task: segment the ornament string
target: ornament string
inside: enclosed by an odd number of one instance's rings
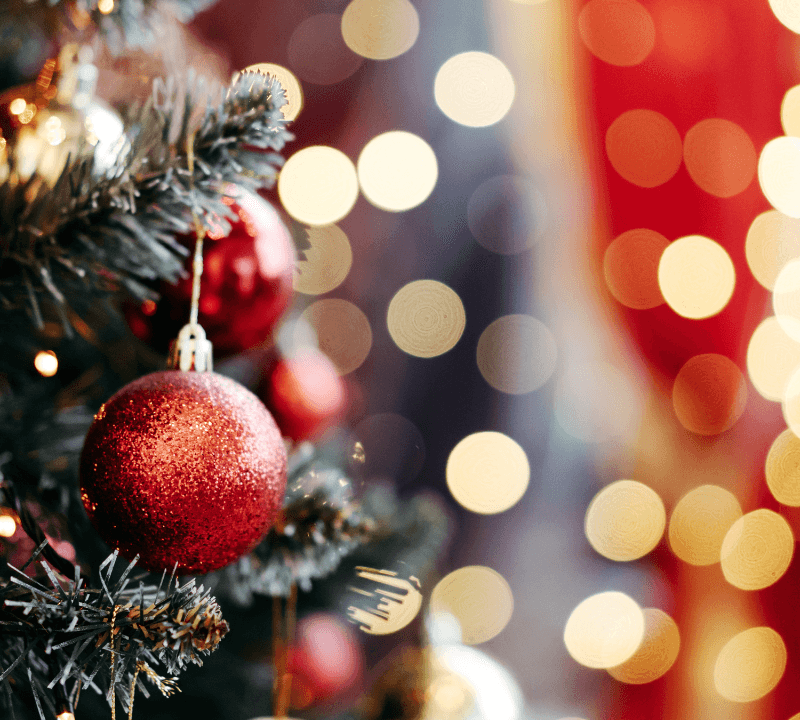
[[[283,599],[278,596],[273,597],[273,615],[272,619],[273,641],[273,660],[275,675],[273,691],[273,715],[276,720],[286,719],[291,693],[291,675],[288,671],[288,653],[294,638],[295,633],[297,598],[297,586],[293,583],[290,588],[290,593],[284,604]]]
[[[193,198],[192,205],[192,215],[195,228],[196,239],[193,260],[193,276],[190,312],[190,324],[194,326],[198,325],[200,282],[203,270],[203,241],[206,233],[205,228],[196,212],[196,203],[194,199],[194,168],[195,164],[194,145],[195,134],[191,133],[188,138],[187,145],[187,161],[189,173],[189,187]]]
[[[133,714],[134,699],[137,679],[140,672],[146,664],[141,660],[137,662],[130,686],[128,720],[132,720]]]
[[[114,639],[115,631],[115,624],[118,611],[120,606],[115,604],[111,619],[110,628],[111,662],[110,679],[111,705],[111,716],[112,720],[116,720],[115,693],[115,662],[116,658],[115,653]]]

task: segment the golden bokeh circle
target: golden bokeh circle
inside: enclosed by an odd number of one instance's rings
[[[304,97],[300,81],[289,69],[274,63],[258,63],[246,67],[244,71],[258,72],[273,76],[278,80],[284,91],[287,102],[281,109],[285,120],[292,121],[299,115],[304,103]]]
[[[702,485],[686,493],[678,502],[673,510],[669,520],[668,537],[671,549],[681,560],[695,566],[705,566],[719,563],[722,544],[729,529],[742,515],[742,509],[737,499],[730,491],[715,485]]]
[[[624,306],[634,309],[649,309],[665,303],[658,281],[658,269],[661,256],[669,244],[667,238],[654,230],[640,228],[627,231],[616,237],[608,247],[604,255],[604,272],[606,284],[614,297]]]
[[[416,41],[420,30],[419,17],[415,8],[408,0],[352,0],[344,10],[341,22],[341,30],[345,44],[354,52],[361,56],[375,60],[385,60],[397,57],[408,51]]]
[[[319,295],[329,292],[339,286],[346,278],[352,265],[352,250],[347,236],[336,224],[317,227],[312,227],[307,230],[310,247],[303,249],[304,259],[298,258],[295,264],[293,283],[294,290],[307,295]]]
[[[753,220],[746,237],[745,248],[747,263],[755,279],[766,288],[772,290],[782,268],[792,259],[800,258],[800,219],[789,217],[774,209],[760,214]]]
[[[464,438],[451,450],[446,467],[446,483],[453,497],[463,507],[478,514],[494,514],[506,511],[519,501],[527,489],[530,477],[530,468],[526,453],[520,445],[503,433],[487,431],[472,434]]]
[[[780,22],[794,32],[800,34],[800,7],[795,0],[769,0],[769,4],[774,14]]]
[[[387,324],[390,335],[399,348],[412,356],[428,358],[440,355],[453,348],[463,333],[466,322],[464,307],[457,293],[441,282],[426,279],[411,282],[399,290],[390,301],[387,314]]]
[[[800,218],[800,137],[782,136],[771,140],[763,147],[758,164],[758,180],[763,193],[773,207],[789,217]]]
[[[731,258],[723,247],[709,238],[697,235],[691,235],[674,240],[663,252],[658,266],[658,282],[665,301],[677,314],[690,319],[703,319],[717,314],[725,308],[733,293],[735,285],[735,270]]]
[[[455,122],[470,127],[484,127],[492,125],[503,119],[509,111],[513,103],[516,91],[514,79],[506,66],[496,57],[485,52],[469,51],[450,57],[439,69],[434,80],[434,97],[437,105],[445,115]]]
[[[717,658],[714,669],[714,684],[718,693],[728,700],[741,703],[755,701],[772,691],[783,676],[787,660],[787,649],[781,637],[774,629],[762,626],[748,629],[734,636],[722,649]]]
[[[744,191],[752,181],[755,174],[758,159],[754,145],[747,132],[734,122],[721,118],[708,118],[697,123],[687,132],[683,142],[684,161],[690,176],[699,187],[714,196],[725,198],[731,197]]]
[[[788,522],[779,514],[767,509],[762,508],[743,515],[733,524],[724,538],[721,549],[721,567],[726,580],[733,585],[743,590],[759,590],[771,585],[783,576],[790,564],[794,550],[794,537]]]
[[[580,603],[572,612],[566,624],[564,632],[564,641],[569,654],[580,664],[590,668],[605,669],[620,665],[632,657],[640,645],[644,636],[645,626],[644,613],[637,603],[626,594],[615,591],[608,591],[591,596]]]
[[[644,635],[641,643],[631,658],[620,665],[607,669],[608,673],[618,681],[629,684],[643,684],[652,682],[663,676],[672,666],[677,658],[680,648],[680,633],[677,625],[673,619],[661,610],[656,608],[647,608],[643,610],[645,624]]]
[[[58,359],[55,352],[51,350],[38,351],[34,359],[34,367],[43,377],[52,377],[57,373],[59,365]]]
[[[427,199],[435,187],[438,176],[438,163],[434,152],[427,142],[415,134],[404,131],[389,131],[373,138],[363,147],[357,162],[357,172],[361,190],[368,201],[378,208],[392,212],[406,211],[419,205]]]
[[[558,352],[555,338],[549,329],[538,320],[528,315],[506,315],[494,321],[482,332],[477,345],[477,364],[484,379],[495,389],[508,394],[524,394],[534,391],[546,383],[556,369]]]
[[[341,299],[320,299],[310,305],[301,315],[301,319],[306,321],[315,331],[320,350],[326,354],[334,364],[340,375],[348,374],[360,366],[366,360],[372,345],[372,333],[369,321],[364,313],[351,302]]]
[[[738,421],[745,409],[747,397],[747,387],[744,375],[730,359],[722,355],[711,353],[695,356],[685,363],[678,373],[673,384],[672,398],[674,411],[681,425],[689,431],[702,435],[714,435],[726,431]]]
[[[777,501],[784,505],[795,507],[800,507],[800,438],[788,428],[782,432],[771,445],[765,464],[766,483],[770,491]]]
[[[311,146],[299,150],[288,158],[278,177],[278,195],[286,211],[297,220],[310,226],[319,226],[332,224],[342,219],[350,212],[358,197],[359,188],[356,170],[351,160],[339,150],[326,146]]]
[[[460,568],[448,574],[435,586],[430,599],[430,609],[432,613],[448,613],[459,623],[463,643],[469,645],[478,644],[489,640],[497,635],[506,627],[512,616],[514,605],[513,595],[510,587],[504,578],[497,571],[484,566],[474,565]]]
[[[665,183],[677,173],[682,159],[682,145],[680,135],[672,122],[662,114],[648,109],[634,109],[622,113],[611,124],[606,132],[605,145],[608,158],[612,166],[623,178],[640,187],[651,188]]]
[[[631,561],[646,555],[657,545],[663,535],[666,523],[666,514],[663,502],[656,492],[642,483],[632,480],[619,480],[607,486],[595,495],[588,507],[585,518],[585,533],[592,547],[603,556],[616,561]]]
[[[578,29],[581,38],[592,54],[611,65],[622,66],[633,66],[642,62],[652,50],[655,44],[655,24],[651,15],[641,4],[632,0],[590,0],[581,10],[578,19]]]
[[[754,332],[748,344],[747,355],[747,364],[748,374],[756,390],[768,400],[779,402],[783,400],[788,383],[792,375],[800,365],[800,343],[787,335],[777,317],[771,316],[761,322]]]
[[[800,136],[800,85],[796,85],[788,90],[785,94],[782,101],[780,113],[782,126],[785,134],[796,137]]]
[[[775,281],[772,298],[775,315],[784,332],[792,338],[800,342],[800,259],[794,259],[786,263],[780,271]]]

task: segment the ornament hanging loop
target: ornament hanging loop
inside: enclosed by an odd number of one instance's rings
[[[171,343],[167,365],[168,369],[178,369],[185,372],[193,370],[199,372],[209,372],[213,370],[213,358],[212,343],[208,341],[204,330],[200,325],[190,322],[181,329],[176,340]]]

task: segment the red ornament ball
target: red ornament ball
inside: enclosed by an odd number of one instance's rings
[[[317,439],[339,419],[345,407],[346,399],[345,387],[333,364],[324,353],[314,350],[308,350],[295,357],[280,359],[270,371],[266,391],[266,402],[272,411],[284,436],[296,441]]]
[[[234,213],[234,219],[227,219],[231,226],[229,233],[221,220],[211,222],[203,247],[203,265],[198,320],[213,345],[216,358],[233,355],[258,345],[267,339],[289,304],[293,292],[294,246],[291,234],[274,208],[257,194],[242,190],[236,199],[224,199]],[[165,283],[160,289],[163,297],[157,305],[149,301],[137,309],[126,311],[128,323],[136,336],[160,349],[165,349],[189,317],[192,288],[191,270],[192,260],[189,256],[186,268],[188,276],[174,285]],[[195,237],[192,233],[177,239],[188,248],[194,249]]]
[[[152,571],[172,570],[176,563],[179,574],[201,574],[225,566],[253,548],[271,527],[282,505],[285,490],[287,456],[280,432],[270,413],[254,394],[233,380],[212,372],[184,372],[173,370],[149,374],[125,386],[100,408],[86,437],[80,463],[82,499],[91,522],[101,537],[128,559],[140,555],[140,565]]]

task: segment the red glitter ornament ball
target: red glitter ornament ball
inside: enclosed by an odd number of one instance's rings
[[[125,386],[102,406],[88,432],[82,452],[80,467],[82,499],[90,520],[101,537],[128,559],[140,555],[140,565],[152,571],[172,570],[176,563],[179,574],[199,574],[223,567],[254,547],[271,527],[281,507],[285,490],[287,456],[279,429],[270,414],[256,396],[235,381],[215,373],[171,370],[149,374]]]
[[[203,267],[198,320],[214,347],[215,357],[234,355],[266,341],[289,304],[293,292],[294,245],[289,231],[274,208],[257,194],[240,190],[235,200],[225,199],[236,216],[229,220],[231,230],[212,220],[203,246]],[[136,336],[161,350],[165,349],[189,316],[192,288],[190,256],[187,261],[188,276],[175,285],[165,284],[159,289],[163,296],[157,305],[150,300],[138,308],[127,308],[126,314],[130,327]],[[182,244],[194,249],[195,235],[179,237]]]

